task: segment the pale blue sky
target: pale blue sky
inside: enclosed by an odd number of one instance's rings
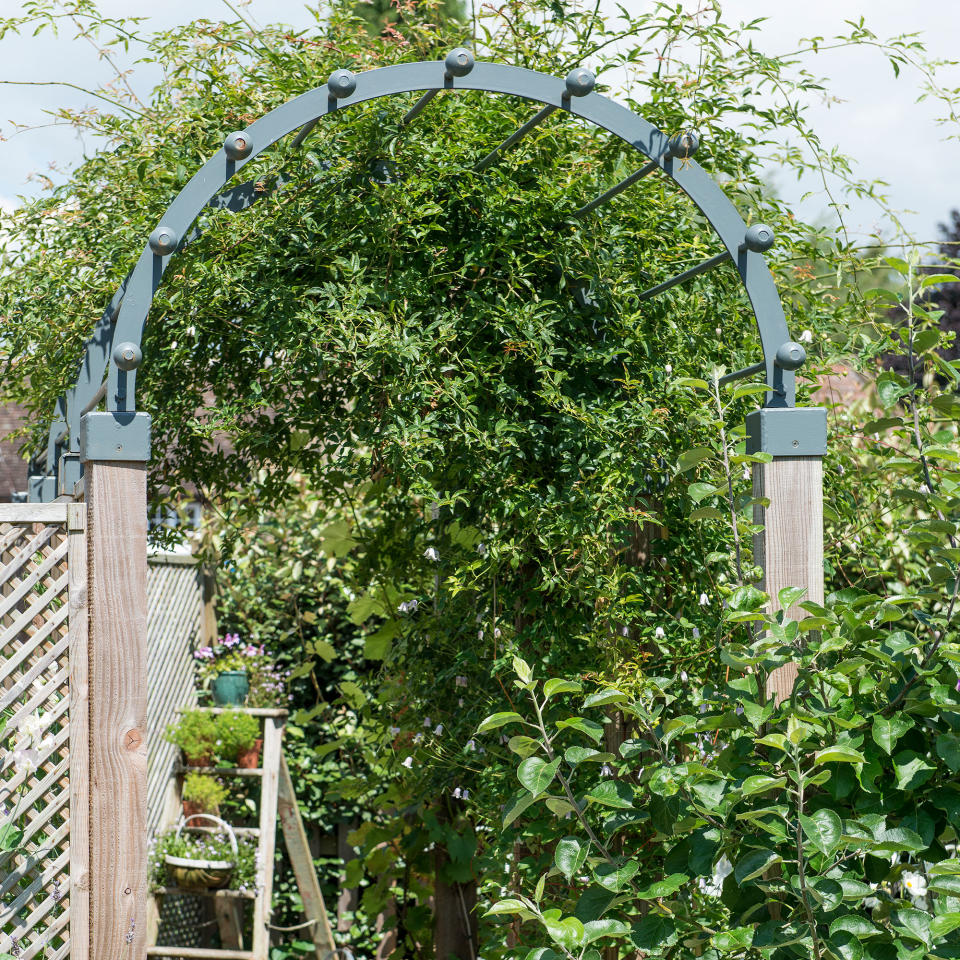
[[[890,68],[876,51],[822,53],[812,68],[833,78],[833,101],[814,104],[810,118],[823,141],[857,157],[860,175],[888,180],[893,206],[910,212],[904,218],[911,232],[921,239],[935,238],[937,222],[945,218],[951,207],[960,207],[960,142],[943,140],[947,131],[936,126],[937,108],[931,103],[916,105],[920,78],[910,74],[896,81]],[[932,55],[955,58],[960,47],[960,19],[955,0],[928,0],[922,5],[908,5],[899,0],[779,0],[725,0],[723,6],[728,20],[768,17],[759,42],[772,54],[792,50],[799,36],[830,35],[845,30],[843,20],[865,16],[873,31],[882,36],[920,30]],[[111,75],[110,69],[83,40],[40,38],[9,38],[0,43],[0,79],[31,80],[63,79],[90,86]],[[27,179],[32,172],[48,173],[51,161],[65,169],[93,146],[67,127],[25,132],[0,143],[0,205],[11,210],[17,195],[34,195],[38,187]],[[43,123],[43,110],[62,103],[77,107],[91,102],[84,95],[58,87],[4,87],[0,96],[0,117],[5,135],[11,132],[10,122]],[[196,17],[220,18],[232,16],[220,0],[100,0],[107,13],[146,16],[160,28]],[[302,28],[313,21],[302,0],[253,0],[243,11],[261,22],[282,21]],[[806,186],[783,180],[776,182],[782,196],[797,203],[802,215],[812,218],[826,206],[821,197],[799,202]],[[847,224],[861,234],[881,225],[875,207],[868,201],[853,202]],[[141,67],[133,81],[137,90],[146,91],[158,73]],[[949,86],[960,87],[960,70],[953,66],[943,76]],[[0,11],[12,15],[19,7],[19,0],[0,0]],[[647,0],[623,0],[629,7]]]

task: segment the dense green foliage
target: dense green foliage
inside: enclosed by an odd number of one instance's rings
[[[825,465],[828,603],[799,625],[759,620],[750,549],[753,503],[741,424],[762,388],[716,388],[722,370],[754,363],[760,354],[749,308],[729,267],[642,304],[637,291],[716,251],[701,214],[667,182],[653,176],[580,225],[567,219],[575,208],[638,165],[626,146],[557,115],[482,176],[474,162],[530,116],[530,105],[472,94],[439,97],[412,127],[400,128],[405,103],[371,103],[318,126],[299,153],[280,143],[249,166],[266,196],[243,215],[208,210],[202,237],[179,255],[154,301],[141,376],[142,406],[153,413],[156,499],[198,495],[214,515],[204,547],[221,560],[221,624],[267,649],[292,676],[291,764],[307,819],[323,829],[352,820],[359,854],[346,873],[364,892],[350,944],[367,951],[373,918],[392,900],[398,957],[429,953],[434,880],[481,887],[479,956],[580,956],[618,944],[622,954],[861,957],[951,956],[957,809],[945,784],[956,771],[955,643],[958,368],[937,355],[943,333],[925,290],[939,284],[914,255],[880,264],[895,282],[867,291],[872,266],[841,231],[806,227],[763,189],[764,161],[823,174],[831,190],[873,192],[803,124],[802,102],[824,85],[801,61],[763,56],[713,9],[691,17],[659,4],[621,24],[557,1],[484,9],[470,28],[479,55],[557,74],[586,62],[630,104],[670,134],[695,126],[704,145],[698,158],[750,220],[770,221],[780,237],[770,257],[794,333],[810,330],[812,358],[799,392],[807,402],[817,374],[843,363],[875,376],[882,356],[903,355],[909,372],[886,371],[856,405],[831,411],[831,453]],[[151,100],[73,120],[110,138],[61,188],[17,214],[0,284],[6,390],[44,415],[72,375],[81,341],[170,200],[228,132],[326,79],[332,69],[435,58],[466,37],[456,23],[409,16],[400,35],[376,35],[340,6],[313,33],[202,22],[151,39],[145,49],[166,71]],[[764,697],[766,671],[788,656],[802,659],[798,695],[777,709]],[[860,23],[843,43],[874,45],[901,69],[922,64],[915,41],[880,42]],[[904,872],[927,876],[923,908],[903,897]],[[583,715],[563,710],[562,691],[591,695]],[[492,713],[535,726],[503,738]],[[725,855],[734,869],[715,898],[711,878]]]

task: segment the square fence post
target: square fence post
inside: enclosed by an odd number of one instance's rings
[[[826,452],[826,411],[822,408],[765,408],[747,415],[747,453],[771,453],[771,462],[753,464],[753,497],[767,500],[767,505],[757,504],[754,508],[754,522],[764,527],[753,537],[754,562],[763,568],[763,581],[758,585],[770,596],[770,611],[778,609],[778,592],[785,587],[802,587],[807,591],[800,602],[807,600],[822,604],[824,599],[822,458]],[[797,664],[786,664],[772,672],[767,681],[767,697],[773,696],[778,703],[791,695],[798,673]],[[786,616],[799,620],[806,615],[797,603],[786,609]]]
[[[81,455],[84,465],[88,547],[89,659],[90,958],[145,960],[147,887],[146,784],[147,626],[146,488],[150,417],[145,414],[89,413],[83,419],[81,429]]]

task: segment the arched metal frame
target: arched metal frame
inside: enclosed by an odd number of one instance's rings
[[[791,342],[777,289],[761,252],[746,242],[747,226],[731,201],[698,163],[674,154],[669,136],[629,109],[593,91],[590,72],[580,71],[579,81],[589,77],[589,84],[577,90],[577,83],[522,68],[496,63],[470,61],[465,70],[451,69],[456,51],[444,60],[395,65],[356,74],[338,70],[328,82],[285,103],[226,140],[223,148],[200,168],[168,208],[132,270],[109,303],[86,346],[75,385],[59,403],[51,427],[45,475],[31,477],[30,499],[51,499],[57,494],[57,474],[69,474],[67,487],[81,475],[81,427],[86,415],[103,401],[113,415],[109,443],[134,424],[136,372],[140,359],[140,345],[151,302],[173,255],[199,232],[187,233],[206,205],[240,211],[258,199],[253,182],[217,194],[243,167],[284,136],[299,130],[293,146],[299,145],[320,118],[381,97],[420,91],[427,91],[406,118],[413,119],[439,91],[480,91],[514,96],[544,104],[546,108],[483,160],[483,167],[553,111],[565,111],[615,135],[650,160],[643,169],[578,212],[589,212],[655,168],[672,179],[702,212],[720,238],[725,251],[675,279],[685,279],[729,259],[736,266],[756,320],[765,360],[741,373],[765,373],[769,388],[764,409],[795,407],[795,369],[803,362],[803,349]],[[668,282],[646,292],[651,295],[673,284]],[[794,453],[819,452],[800,448],[793,440]],[[149,421],[147,417],[146,442],[149,446]],[[102,441],[99,456],[106,458]]]

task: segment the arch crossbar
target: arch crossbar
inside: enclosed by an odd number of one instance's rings
[[[601,128],[637,150],[648,161],[639,172],[576,213],[577,220],[657,168],[690,198],[714,229],[724,249],[704,264],[654,288],[648,295],[727,260],[734,264],[754,313],[764,357],[768,408],[795,407],[795,370],[803,361],[803,348],[791,342],[777,289],[762,253],[773,242],[756,243],[758,226],[748,231],[744,220],[714,180],[694,161],[683,150],[668,135],[634,112],[593,90],[593,76],[585,69],[574,70],[566,80],[511,65],[474,61],[471,52],[459,49],[440,61],[408,63],[380,68],[354,75],[344,70],[336,71],[327,83],[289,101],[227,138],[222,149],[202,166],[171,203],[132,270],[109,303],[86,344],[77,379],[54,414],[44,476],[32,477],[31,498],[50,499],[56,494],[56,475],[65,470],[61,451],[65,451],[73,481],[79,479],[81,419],[102,401],[120,424],[136,412],[135,389],[141,342],[152,300],[172,257],[199,232],[192,224],[207,206],[241,211],[259,198],[253,182],[219,192],[241,169],[284,136],[297,132],[293,147],[298,147],[321,118],[381,97],[418,92],[424,93],[404,120],[409,123],[439,92],[465,90],[515,96],[544,105],[538,114],[480,163],[487,165],[544,117],[560,110]]]

